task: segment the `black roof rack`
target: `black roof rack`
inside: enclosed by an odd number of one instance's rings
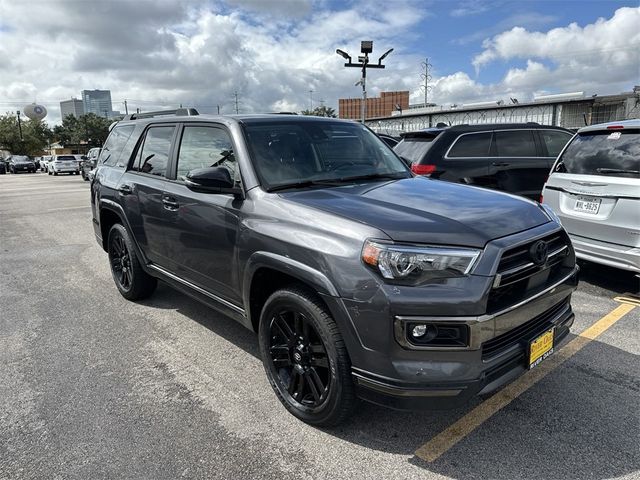
[[[199,115],[199,112],[194,108],[178,108],[180,109],[168,110],[154,111],[150,112],[134,113],[124,116],[123,120],[132,120],[144,118],[151,118],[159,116],[167,116],[171,115],[180,116],[190,116]]]

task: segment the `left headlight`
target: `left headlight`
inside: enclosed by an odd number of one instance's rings
[[[480,255],[481,250],[453,247],[442,247],[401,245],[378,242],[367,240],[364,245],[362,252],[362,259],[366,264],[375,269],[386,279],[409,285],[417,285],[435,278],[459,277],[470,273]]]

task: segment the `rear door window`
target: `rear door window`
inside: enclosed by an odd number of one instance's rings
[[[533,157],[537,156],[537,152],[532,130],[513,130],[509,131],[495,131],[496,152],[499,157]]]
[[[453,158],[466,157],[488,157],[490,151],[492,132],[483,132],[481,133],[464,134],[458,137],[446,156]]]
[[[152,127],[147,130],[143,144],[139,151],[134,164],[133,170],[153,175],[164,176],[166,172],[168,163],[172,139],[174,134],[175,126],[168,126]]]
[[[563,173],[640,178],[640,130],[625,129],[627,130],[612,130],[593,132],[586,132],[575,137],[553,167],[554,172]]]
[[[546,147],[547,151],[547,155],[550,157],[557,157],[557,156],[571,138],[572,136],[570,133],[557,130],[539,130],[540,137]]]

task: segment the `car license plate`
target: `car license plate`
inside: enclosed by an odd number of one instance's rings
[[[529,370],[537,366],[554,352],[554,327],[536,338],[529,344]]]
[[[598,214],[602,199],[598,198],[579,196],[576,200],[574,211],[591,214]]]

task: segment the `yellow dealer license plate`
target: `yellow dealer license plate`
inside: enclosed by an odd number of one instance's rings
[[[554,329],[551,329],[539,336],[530,343],[529,350],[529,370],[537,366],[554,352],[553,346],[554,342]]]

